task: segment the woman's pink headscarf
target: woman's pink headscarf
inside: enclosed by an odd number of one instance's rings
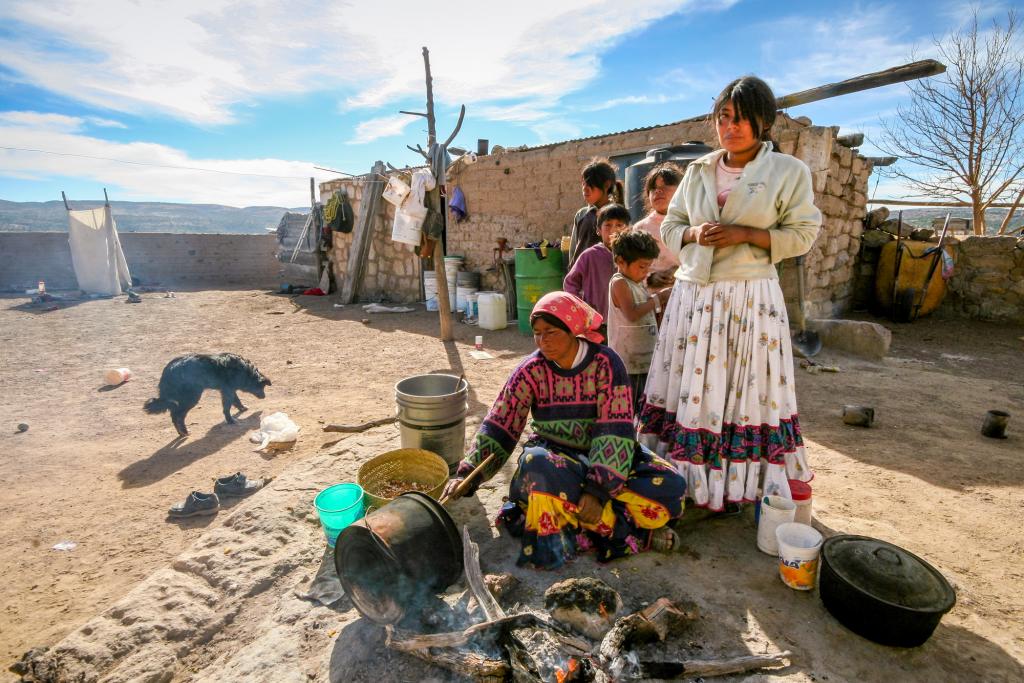
[[[602,342],[605,338],[597,331],[603,321],[603,316],[578,297],[563,291],[554,291],[544,295],[536,303],[531,314],[531,322],[538,313],[547,313],[561,320],[575,337],[582,337],[593,342]]]

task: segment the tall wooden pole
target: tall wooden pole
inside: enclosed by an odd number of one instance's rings
[[[434,112],[434,105],[432,93],[432,79],[429,60],[429,53],[428,48],[424,46],[422,52],[425,66],[426,82],[426,93],[427,97],[426,101],[428,130],[428,147],[436,142],[436,122]]]
[[[445,267],[442,239],[438,239],[434,246],[433,258],[440,326],[440,340],[445,341],[453,340],[450,299]],[[429,50],[423,46],[422,53],[425,67],[426,81],[426,115],[428,127],[428,152],[436,142],[436,124],[432,91],[432,79],[429,60]],[[442,218],[442,223],[446,226],[446,218],[441,199],[440,177],[434,188],[426,193],[424,200],[426,208],[437,212]],[[429,166],[432,160],[428,154],[426,159]]]

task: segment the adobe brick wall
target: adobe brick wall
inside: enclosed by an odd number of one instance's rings
[[[270,234],[261,235],[139,233],[120,233],[119,237],[132,275],[144,283],[178,288],[257,287],[276,287],[280,279],[280,265],[275,257],[276,237]],[[0,232],[0,290],[17,291],[36,287],[39,280],[44,280],[50,290],[78,288],[72,265],[67,232]]]
[[[448,252],[466,255],[465,268],[482,272],[482,288],[497,287],[497,274],[485,272],[491,266],[497,239],[504,236],[513,247],[545,238],[553,242],[570,233],[572,217],[582,204],[579,169],[594,156],[612,156],[700,140],[716,148],[717,140],[706,122],[687,122],[516,151],[507,151],[480,157],[475,164],[455,163],[449,173],[449,186],[458,185],[466,195],[469,218],[461,224],[449,219]],[[866,205],[870,164],[854,151],[836,144],[837,127],[808,126],[783,116],[773,132],[782,152],[793,154],[808,164],[812,173],[816,205],[823,211],[823,228],[806,259],[808,317],[833,317],[848,309],[852,295],[852,279]],[[792,308],[796,303],[795,269],[791,261],[782,267],[782,287]]]
[[[497,287],[497,274],[485,272],[492,264],[497,238],[506,238],[512,247],[544,239],[554,242],[571,233],[573,216],[583,204],[580,183],[580,169],[593,157],[612,156],[693,141],[703,141],[711,144],[714,134],[705,121],[677,123],[653,128],[555,144],[521,151],[507,151],[479,157],[475,164],[455,163],[449,171],[449,187],[459,186],[466,195],[469,218],[458,224],[450,217],[448,224],[448,252],[465,255],[465,268],[482,272],[482,289]]]

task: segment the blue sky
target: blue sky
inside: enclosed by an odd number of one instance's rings
[[[467,106],[466,120],[454,144],[474,149],[478,137],[506,146],[533,145],[678,120],[706,112],[715,94],[732,78],[749,72],[762,76],[782,95],[933,55],[932,39],[958,27],[969,16],[970,4],[950,1],[834,3],[721,0],[649,0],[645,3],[523,0],[512,4],[470,1],[309,2],[305,0],[180,0],[176,2],[91,0],[1,0],[0,5],[0,200],[39,201],[58,199],[63,188],[72,199],[101,198],[104,186],[118,200],[297,206],[308,204],[310,175],[321,181],[337,176],[314,165],[362,174],[379,158],[399,166],[420,160],[405,145],[425,142],[425,120],[398,114],[398,110],[423,110],[424,92],[421,45],[430,47],[440,136],[452,131],[460,103]],[[891,116],[907,96],[906,86],[897,85],[791,109],[789,114],[867,134],[869,155],[880,117]],[[1004,16],[1009,4],[987,3],[980,17]],[[883,179],[878,196],[899,196],[904,189]]]

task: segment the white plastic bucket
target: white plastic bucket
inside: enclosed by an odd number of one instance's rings
[[[424,295],[426,303],[426,310],[431,311],[438,311],[437,290],[437,285],[435,271],[429,270],[423,271],[423,281]]]
[[[469,296],[477,294],[477,289],[474,287],[457,286],[456,291],[456,306],[457,310],[466,312],[467,311],[466,307],[469,300]],[[469,312],[467,312],[467,316],[469,316]]]
[[[449,297],[449,307],[452,313],[458,311],[457,300],[457,275],[463,263],[463,258],[461,257],[445,257],[444,261]]]
[[[762,499],[757,535],[757,547],[763,552],[770,555],[777,555],[779,551],[776,535],[776,528],[780,525],[794,521],[796,505],[791,499],[780,496],[769,495]]]
[[[477,296],[477,309],[478,325],[481,329],[492,330],[506,329],[507,324],[507,315],[505,298],[503,294],[495,292],[479,292]]]
[[[797,590],[811,590],[815,587],[820,551],[823,541],[821,533],[807,525],[795,522],[780,524],[775,531],[776,539],[779,550],[779,576],[786,585]]]

